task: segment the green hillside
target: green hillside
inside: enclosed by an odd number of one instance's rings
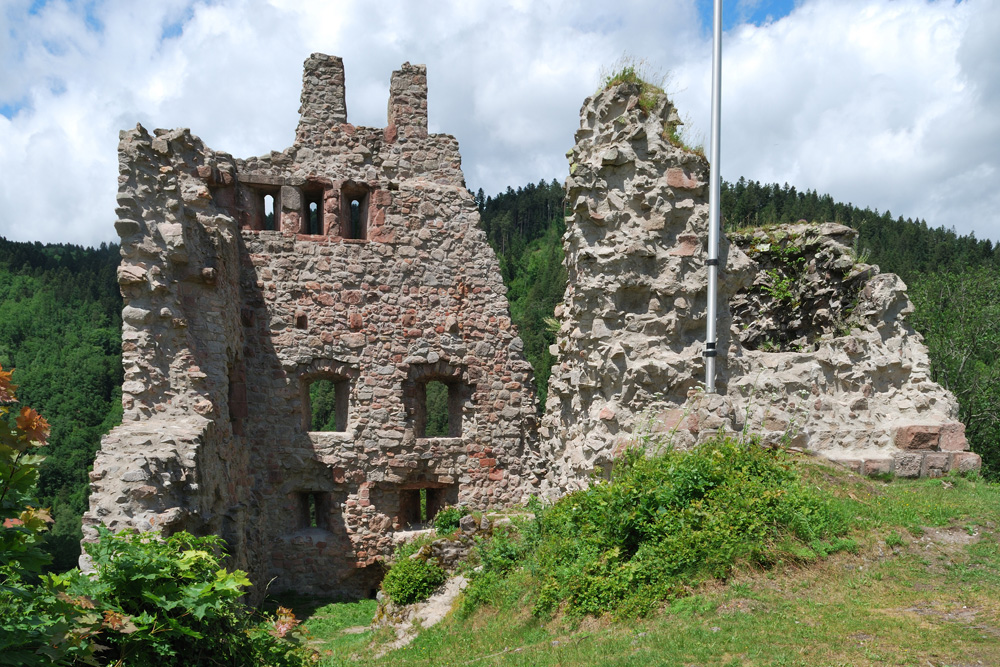
[[[102,436],[121,420],[120,388],[122,381],[120,312],[123,305],[116,281],[118,246],[83,247],[12,242],[0,239],[0,363],[6,369],[15,368],[13,376],[22,404],[33,407],[48,419],[52,428],[38,485],[38,499],[43,506],[51,507],[55,523],[47,541],[54,558],[53,569],[62,570],[75,566],[79,554],[80,518],[87,505],[88,473]]]

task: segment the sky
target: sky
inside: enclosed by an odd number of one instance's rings
[[[0,235],[12,240],[95,244],[117,241],[114,230],[118,132],[140,123],[148,129],[188,127],[210,147],[242,158],[287,148],[295,136],[303,60],[314,51],[343,56],[346,70],[348,119],[356,125],[384,127],[390,73],[406,61],[428,65],[430,130],[459,138],[468,188],[492,194],[541,180],[564,179],[582,102],[624,56],[642,61],[648,77],[663,83],[685,121],[687,143],[708,143],[711,101],[712,1],[701,0],[141,0],[0,0]],[[1000,1],[988,0],[727,0],[724,5],[721,177],[774,182],[831,194],[835,199],[1000,242]]]

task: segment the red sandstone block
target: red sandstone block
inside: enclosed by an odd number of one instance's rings
[[[488,478],[493,481],[501,481],[504,476],[504,470],[500,469],[494,469],[489,472]]]
[[[667,184],[669,187],[683,189],[693,189],[699,187],[699,181],[693,178],[680,168],[671,168],[667,170]]]
[[[934,478],[944,476],[942,475],[950,469],[951,460],[953,455],[945,452],[930,452],[925,455],[922,472],[922,476]]]
[[[972,452],[956,452],[951,455],[952,457],[951,469],[963,473],[970,472],[981,468],[981,456]]]
[[[911,425],[899,427],[896,431],[894,441],[897,447],[906,450],[932,450],[937,449],[940,439],[942,427],[938,425]]]
[[[496,465],[496,458],[480,458],[480,467],[491,467]]]
[[[965,425],[959,422],[954,422],[943,425],[939,444],[939,448],[943,451],[949,451],[954,452],[963,451],[967,451],[969,447],[965,434]]]
[[[879,474],[888,474],[892,472],[893,462],[889,457],[884,459],[867,459],[862,462],[862,466],[861,473],[868,476]]]

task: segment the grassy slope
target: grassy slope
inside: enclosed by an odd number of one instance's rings
[[[424,632],[415,642],[376,661],[372,656],[386,633],[343,636],[340,627],[353,626],[371,612],[372,604],[325,606],[306,623],[326,655],[322,664],[439,665],[968,665],[1000,664],[1000,485],[961,479],[873,482],[826,465],[807,463],[802,467],[809,481],[829,489],[857,512],[858,526],[855,538],[864,546],[857,555],[842,553],[820,561],[781,564],[767,572],[743,568],[727,582],[705,585],[647,619],[625,622],[588,618],[578,622],[561,616],[544,624],[531,616],[528,606],[514,604],[502,610],[483,608],[465,620],[454,618]]]

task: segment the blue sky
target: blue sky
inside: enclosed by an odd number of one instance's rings
[[[0,16],[0,235],[13,239],[92,244],[115,240],[113,225],[118,131],[141,123],[148,128],[189,127],[211,147],[244,157],[283,149],[291,142],[296,124],[302,61],[315,50],[345,57],[349,119],[359,125],[384,126],[389,76],[404,61],[426,63],[429,71],[431,128],[459,138],[468,187],[493,193],[542,179],[563,179],[581,104],[623,53],[645,60],[652,75],[669,74],[666,86],[680,112],[690,142],[706,141],[710,103],[711,0],[497,0],[485,3],[462,0],[57,0],[2,0]],[[729,0],[724,10],[722,176],[789,184],[833,195],[837,199],[1000,241],[1000,77],[995,49],[1000,40],[1000,4],[994,0]]]
[[[747,23],[760,26],[788,15],[794,7],[795,3],[791,0],[727,0],[723,5],[723,30],[727,31],[739,25]],[[712,29],[713,22],[714,4],[713,0],[698,0],[697,6],[702,23],[708,31]]]

